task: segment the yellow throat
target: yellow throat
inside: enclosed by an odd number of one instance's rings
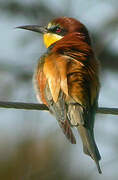
[[[47,33],[43,35],[44,41],[44,43],[47,48],[54,43],[62,38],[64,36],[61,36],[57,34],[49,33]]]

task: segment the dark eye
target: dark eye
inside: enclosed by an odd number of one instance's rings
[[[60,33],[61,32],[61,28],[60,27],[56,27],[56,33]]]

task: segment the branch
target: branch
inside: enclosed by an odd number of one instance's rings
[[[17,109],[32,110],[49,110],[47,106],[43,104],[29,103],[16,102],[12,102],[0,101],[0,108],[12,108]],[[113,108],[99,107],[97,111],[97,113],[106,114],[118,115],[118,108]]]
[[[32,110],[49,110],[47,106],[43,104],[30,103],[16,102],[12,102],[0,101],[0,108],[12,108],[17,109]]]

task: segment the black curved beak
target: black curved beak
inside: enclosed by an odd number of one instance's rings
[[[40,33],[45,34],[43,33],[47,33],[47,31],[48,31],[46,27],[44,27],[36,25],[28,25],[24,26],[15,27],[18,28],[28,30]]]

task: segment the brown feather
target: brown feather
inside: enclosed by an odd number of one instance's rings
[[[78,32],[80,35],[83,40],[84,38],[84,42],[85,40],[90,46],[91,42],[88,31],[84,25],[85,24],[83,24],[79,21],[75,20],[77,19],[65,17],[59,17],[61,18],[57,18],[52,21],[52,24],[59,24],[65,31],[66,29],[66,34],[74,32]]]
[[[68,120],[64,120],[66,121],[60,121],[60,124],[59,122],[61,129],[62,127],[63,132],[67,138],[72,144],[76,144],[76,141],[75,136],[74,136],[69,123]]]
[[[52,49],[53,52],[65,53],[71,57],[71,55],[76,54],[77,54],[76,57],[77,61],[79,59],[80,61],[80,56],[82,57],[87,55],[88,56],[92,55],[93,53],[91,46],[85,42],[83,37],[81,36],[79,32],[73,32],[71,33],[70,33],[66,35],[61,39],[58,42],[57,40],[57,45],[53,47],[53,51]],[[85,58],[83,59],[85,60],[87,59]],[[79,57],[79,53],[80,55]]]
[[[61,89],[68,97],[68,92],[67,77],[67,64],[68,62],[66,58],[62,56],[59,56],[56,60],[56,64],[58,68],[60,74],[61,82]]]
[[[61,82],[60,75],[58,69],[54,60],[56,59],[52,58],[50,57],[52,56],[48,56],[48,58],[45,58],[45,62],[44,66],[43,71],[48,81],[49,86],[54,102],[58,102],[57,101],[59,95],[60,89],[60,80]]]
[[[60,40],[55,45],[52,50],[53,53],[61,53],[61,54],[66,56],[65,60],[67,61],[68,59],[67,68],[67,72],[68,92],[69,96],[65,98],[65,100],[68,105],[68,113],[70,122],[74,123],[73,126],[78,126],[78,130],[80,134],[83,144],[83,149],[85,153],[92,157],[92,158],[96,163],[99,173],[101,173],[101,170],[99,165],[99,161],[101,158],[96,143],[95,143],[93,130],[94,124],[94,118],[95,112],[97,105],[97,99],[99,91],[98,69],[98,64],[94,56],[94,54],[90,45],[81,37],[79,33],[75,32],[66,35]],[[77,108],[74,108],[75,104],[77,105]],[[71,106],[72,104],[73,108]]]
[[[69,95],[75,99],[76,101],[77,102],[86,106],[89,106],[93,104],[95,99],[98,94],[99,90],[98,70],[98,64],[94,56],[93,51],[91,47],[83,38],[78,32],[73,32],[66,35],[60,40],[58,41],[54,47],[53,46],[52,52],[56,54],[57,53],[61,53],[65,55],[65,59],[66,63],[68,60],[67,69],[67,79],[69,86]]]
[[[68,96],[68,92],[67,79],[67,71],[66,73],[67,69],[66,67],[67,65],[67,61],[64,60],[66,59],[60,56],[55,55],[57,54],[52,55],[52,54],[47,57],[49,58],[45,58],[45,62],[43,70],[46,77],[48,81],[49,86],[54,102],[58,102],[57,101],[59,95],[60,89]]]
[[[46,105],[48,105],[47,101],[46,100],[44,90],[45,92],[46,82],[46,78],[42,70],[42,67],[40,63],[39,63],[35,73],[34,76],[34,82],[37,93],[37,97],[39,100],[40,98],[42,102]]]

